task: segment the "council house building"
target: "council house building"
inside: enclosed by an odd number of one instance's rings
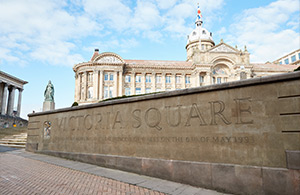
[[[188,36],[186,45],[187,57],[186,61],[141,60],[137,60],[123,59],[120,55],[110,52],[99,53],[99,49],[95,49],[94,53],[90,61],[74,65],[73,69],[75,73],[75,101],[80,104],[95,103],[105,99],[126,95],[126,96],[181,89],[216,84],[233,81],[270,75],[289,72],[293,71],[297,67],[290,65],[282,65],[267,63],[256,64],[250,63],[250,55],[246,47],[242,51],[225,43],[221,40],[218,44],[215,43],[211,32],[204,28],[199,7],[194,29]]]

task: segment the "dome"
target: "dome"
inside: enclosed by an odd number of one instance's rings
[[[201,26],[197,26],[190,34],[187,41],[188,43],[201,40],[213,41],[212,34],[213,33],[211,33],[206,29]]]

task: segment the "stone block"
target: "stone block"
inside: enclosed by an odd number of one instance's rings
[[[43,112],[46,111],[54,110],[55,108],[55,103],[50,101],[44,101],[43,104]]]
[[[157,159],[153,159],[143,158],[142,161],[141,173],[146,175],[160,178],[164,179],[168,179],[172,178],[173,167],[173,163],[170,161]]]
[[[262,188],[263,184],[262,181],[261,168],[257,167],[239,166],[238,165],[212,164],[212,187],[215,189],[232,193],[241,194],[263,194]]]
[[[186,161],[173,161],[173,165],[172,180],[178,182],[200,187],[211,188],[211,164],[209,163],[188,162]]]
[[[142,164],[142,160],[141,158],[129,157],[121,156],[117,156],[116,159],[116,167],[122,170],[127,171],[133,172],[136,173],[140,173],[141,171]]]
[[[265,194],[276,195],[276,194],[281,195],[299,195],[300,193],[300,171],[298,170],[292,170],[276,168],[268,168],[264,167],[266,168],[262,168],[263,182],[263,189]]]
[[[295,169],[300,170],[300,151],[286,151],[287,164],[287,168],[291,169]]]
[[[26,143],[26,151],[33,152],[37,151],[38,149],[38,143]]]

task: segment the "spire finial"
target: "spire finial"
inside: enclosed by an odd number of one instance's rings
[[[196,5],[198,5],[197,12],[197,19],[195,23],[197,27],[202,25],[203,21],[202,20],[202,15],[200,10],[199,3]]]

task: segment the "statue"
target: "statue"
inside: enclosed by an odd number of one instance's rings
[[[44,97],[43,110],[44,111],[54,110],[55,109],[54,96],[54,87],[50,80],[49,79],[48,85],[47,85],[44,93]]]
[[[47,85],[44,93],[45,101],[55,102],[54,101],[54,87],[50,80],[49,79],[48,85]]]

